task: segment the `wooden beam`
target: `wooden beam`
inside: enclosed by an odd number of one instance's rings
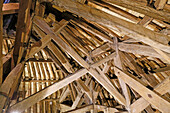
[[[159,96],[159,95],[152,91],[147,88],[140,83],[139,83],[137,78],[134,78],[134,76],[130,74],[127,74],[123,72],[119,69],[115,67],[114,68],[115,72],[118,76],[119,77],[127,84],[136,91],[140,95],[151,104],[155,106],[156,108],[162,112],[167,113],[170,111],[170,107],[166,107],[169,106],[170,106],[170,103]]]
[[[29,30],[30,25],[28,25],[28,24],[32,23],[28,21],[30,21],[30,9],[32,0],[26,0],[28,1],[20,0],[19,10],[17,24],[16,32],[16,36],[14,45],[14,49],[13,54],[15,66],[18,62],[20,62],[21,59],[24,51],[23,48],[23,46],[24,42],[28,42],[26,40],[28,30]]]
[[[120,43],[118,44],[119,50],[129,53],[137,54],[147,56],[154,57],[162,59],[165,59],[151,47],[143,45],[135,44],[130,44]],[[167,54],[169,57],[170,55],[169,53],[168,53]]]
[[[0,3],[0,86],[1,86],[3,78],[3,65],[2,56],[3,58],[2,52],[3,38],[3,13],[2,12],[3,0],[1,0]]]
[[[117,1],[109,0],[103,0],[108,3],[113,3],[113,4],[121,6],[134,11],[141,13],[150,17],[164,21],[170,22],[170,14],[167,12],[155,10],[155,9],[148,6],[146,6],[140,3],[133,0],[121,0]]]
[[[143,42],[147,44],[156,48],[158,48],[166,52],[170,53],[170,47],[168,46],[169,40],[170,42],[170,37],[166,35],[152,31],[140,25],[137,25],[133,23],[131,23],[121,19],[114,16],[112,16],[99,10],[97,10],[86,5],[82,5],[82,4],[70,1],[64,0],[56,0],[58,1],[54,1],[54,4],[67,10],[71,12],[87,19],[94,22],[98,22],[97,23],[115,30],[130,37]],[[71,6],[75,6],[74,8]],[[68,4],[65,4],[66,3]]]
[[[3,14],[3,15],[12,14],[18,13],[19,9],[19,3],[6,3],[8,4],[3,4],[3,10],[2,8]]]
[[[144,45],[134,44],[130,44],[122,43],[123,42],[119,43],[118,44],[119,51],[120,50],[124,52],[136,54],[147,56],[158,58],[163,59],[161,60],[165,60],[160,54],[155,51],[152,47]],[[101,54],[102,53],[106,51],[104,50],[109,50],[110,48],[114,48],[112,44],[106,43],[101,46],[92,51],[91,56],[94,57]],[[170,54],[168,53],[167,54],[170,58]]]
[[[33,105],[39,101],[50,95],[60,89],[67,85],[75,80],[76,80],[81,77],[81,76],[86,74],[88,72],[87,70],[83,68],[83,69],[80,70],[68,76],[62,80],[59,81],[55,83],[50,86],[49,86],[35,94],[27,98],[16,104],[15,104],[8,109],[8,112],[22,112],[26,109]]]
[[[147,101],[142,97],[137,100],[132,104],[131,105],[132,113],[141,112],[142,111],[150,105],[151,104]],[[168,88],[170,84],[170,77],[168,77],[156,86],[154,87],[154,91],[161,95],[162,95],[170,91],[170,88]]]
[[[125,106],[129,113],[131,112],[130,103],[131,105],[131,95],[130,95],[128,87],[122,79],[116,74],[118,73],[114,73],[117,75],[115,76],[118,76],[118,80],[121,87],[123,93],[125,97],[126,103],[126,105]],[[119,68],[123,70],[123,67],[120,55],[119,53],[121,52],[118,50],[118,40],[116,36],[114,39],[115,50],[116,52],[116,57],[114,57],[114,65]]]
[[[12,98],[13,94],[18,86],[20,81],[19,82],[21,75],[21,74],[23,70],[24,66],[23,62],[21,65],[21,63],[17,65],[9,74],[3,83],[0,88],[0,112],[1,112],[3,111],[4,113],[3,108],[6,112],[6,107],[7,109],[9,105],[8,104],[6,105],[7,102],[9,102],[9,99]]]

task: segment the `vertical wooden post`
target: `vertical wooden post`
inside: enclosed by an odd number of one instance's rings
[[[1,87],[3,76],[3,69],[2,56],[2,51],[3,37],[3,16],[2,12],[3,0],[1,0],[0,3],[0,85]]]
[[[23,46],[25,41],[26,42],[27,42],[26,35],[29,27],[30,13],[31,1],[33,0],[20,0],[19,10],[17,23],[16,36],[14,47],[14,51],[13,53],[15,65],[20,62],[20,61],[22,57],[22,55],[24,51]]]

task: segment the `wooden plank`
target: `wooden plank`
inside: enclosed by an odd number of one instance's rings
[[[2,7],[3,15],[12,14],[18,13],[19,9],[19,3],[6,3],[8,4],[3,4],[3,9]]]
[[[7,99],[12,98],[13,94],[18,86],[20,81],[19,82],[21,75],[21,74],[23,70],[24,66],[23,62],[21,65],[21,63],[17,65],[9,74],[1,86],[0,89],[1,94],[0,95],[0,112],[4,111],[3,110],[4,107],[5,109],[4,109],[6,112],[6,109],[9,105],[7,104],[6,106],[6,102],[9,102],[9,100]]]
[[[76,80],[81,77],[81,76],[86,74],[88,71],[86,69],[82,69],[68,76],[62,80],[59,81],[51,85],[35,94],[16,104],[12,106],[8,109],[8,112],[21,112],[33,105],[39,101],[50,95],[60,89],[67,85],[75,80]]]
[[[129,74],[127,74],[123,72],[119,69],[115,67],[114,66],[115,72],[116,73],[117,73],[122,80],[132,88],[138,93],[146,100],[151,104],[153,105],[159,110],[165,113],[168,113],[170,111],[170,107],[166,107],[169,106],[170,106],[170,103],[162,98],[152,91],[147,88],[137,81],[137,78],[134,78],[134,76]]]
[[[166,52],[170,53],[170,47],[168,46],[169,40],[170,42],[170,37],[166,35],[152,31],[140,25],[137,25],[133,23],[131,23],[116,17],[90,7],[85,5],[80,4],[75,2],[64,0],[58,0],[54,2],[55,4],[56,5],[65,9],[69,11],[87,19],[94,22],[98,23],[115,30],[130,37],[143,42],[147,44],[156,48],[158,48]],[[71,6],[75,6],[74,8]],[[68,2],[67,3],[67,4],[64,3]]]
[[[3,65],[2,56],[3,58],[2,52],[3,38],[3,13],[2,12],[3,0],[1,0],[0,3],[0,86],[1,86],[3,78]]]

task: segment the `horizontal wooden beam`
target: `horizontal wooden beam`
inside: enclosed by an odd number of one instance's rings
[[[58,1],[54,1],[54,4],[59,7],[60,7],[80,16],[85,18],[89,20],[97,23],[115,30],[130,37],[143,42],[149,45],[162,50],[166,52],[170,53],[170,48],[168,44],[170,40],[170,37],[161,33],[158,33],[150,30],[146,28],[141,25],[134,24],[111,15],[91,7],[76,2],[64,0],[56,0]]]
[[[3,10],[2,8],[3,14],[3,15],[12,14],[18,13],[19,9],[19,3],[6,3],[8,4],[3,4]]]

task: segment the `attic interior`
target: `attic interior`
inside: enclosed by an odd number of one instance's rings
[[[170,111],[170,0],[0,0],[0,78],[0,113],[169,113]]]

